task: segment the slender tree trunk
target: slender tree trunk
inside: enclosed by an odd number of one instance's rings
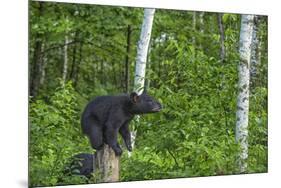
[[[251,80],[251,84],[253,84],[255,78],[257,73],[257,65],[258,65],[260,60],[261,42],[259,39],[258,32],[259,23],[258,18],[259,20],[258,16],[255,16],[254,18],[253,33],[252,40],[251,57],[251,65],[250,72]]]
[[[144,91],[148,91],[150,84],[150,79],[149,79],[146,77],[144,85]],[[148,71],[150,68],[151,59],[150,56],[148,56],[147,67]],[[151,51],[151,44],[149,48],[149,54]]]
[[[144,91],[148,91],[151,83],[150,84],[150,79],[145,79],[144,90]],[[147,65],[147,69],[150,69],[150,61],[148,61]]]
[[[197,23],[196,17],[196,13],[194,10],[192,18],[193,24],[192,24],[194,35],[193,33],[192,40],[192,44],[194,51],[193,49],[192,56],[192,61],[190,62],[195,62],[196,54],[196,49],[195,51],[196,47],[196,39],[195,35],[196,31],[196,21]]]
[[[43,54],[42,57],[42,62],[40,68],[40,76],[41,74],[40,79],[40,81],[39,82],[41,87],[44,83],[45,79],[46,72],[45,74],[45,72],[48,61],[47,60],[46,54]],[[46,45],[42,45],[42,52],[44,52],[45,46]]]
[[[241,150],[239,156],[239,164],[240,173],[245,173],[247,170],[247,163],[246,161],[248,157],[248,124],[249,102],[249,89],[250,73],[249,71],[250,67],[251,47],[253,28],[253,15],[242,15],[239,48],[240,60],[238,68],[238,78],[239,76],[238,85],[237,111],[236,114],[236,141],[240,146]]]
[[[62,78],[64,84],[66,81],[67,76],[68,64],[68,44],[67,46],[68,42],[68,37],[69,36],[65,35],[65,39],[64,52],[64,60],[63,69],[63,73]]]
[[[204,12],[200,12],[199,16],[200,28],[200,33],[203,33],[204,31]]]
[[[154,17],[155,9],[145,9],[144,12],[144,17],[141,32],[140,39],[138,43],[137,56],[135,72],[134,87],[134,91],[136,91],[140,95],[143,91],[144,84],[145,78],[145,74],[147,57],[149,44],[152,30],[153,19]]]
[[[225,46],[224,42],[225,40],[224,29],[222,17],[223,15],[222,13],[218,13],[217,16],[218,24],[219,28],[220,40],[220,58],[221,62],[224,62],[225,56]]]
[[[74,80],[75,69],[77,69],[77,57],[76,59],[77,51],[77,44],[76,44],[78,36],[78,31],[76,31],[74,35],[73,45],[72,54],[72,61],[69,77],[69,79]]]
[[[40,82],[40,73],[42,58],[42,46],[43,44],[42,39],[42,35],[40,34],[36,34],[34,38],[36,39],[34,50],[32,61],[32,71],[29,72],[31,73],[30,80],[30,95],[34,97],[35,97],[38,95],[38,91]],[[39,5],[38,11],[39,11],[38,15],[40,18],[43,14],[43,3],[38,1]]]
[[[155,9],[150,9],[148,8],[144,10],[144,15],[141,32],[139,42],[138,41],[137,55],[135,71],[134,86],[134,91],[140,94],[143,92],[145,79],[146,64],[147,60],[149,44],[151,36],[153,21],[154,17]],[[135,140],[137,132],[136,130],[132,130],[131,133],[132,144],[132,148],[134,148]],[[137,117],[136,119],[137,123],[139,121],[139,117]],[[129,155],[130,157],[130,152]]]
[[[39,41],[36,41],[34,53],[33,58],[33,68],[31,80],[30,93],[31,96],[36,97],[38,94],[39,85],[40,75],[39,75],[41,64],[40,66],[41,61],[41,57],[42,53],[41,54],[42,46],[42,42],[38,40]]]
[[[254,65],[255,67],[256,72],[253,76],[254,85],[256,86],[260,86],[264,84],[267,85],[267,79],[263,79],[263,77],[261,75],[261,69],[259,69],[257,68],[261,65],[262,61],[262,51],[264,56],[264,49],[263,51],[262,45],[264,45],[263,41],[264,41],[263,37],[264,37],[261,33],[257,33],[258,37],[258,46],[256,50],[257,50],[256,53],[256,64]],[[258,21],[260,22],[261,20]],[[259,25],[257,26],[260,27]],[[257,23],[259,24],[261,23]]]
[[[48,64],[47,58],[44,56],[42,60],[41,74],[40,79],[40,83],[39,81],[40,85],[40,86],[44,86],[43,85],[45,81],[46,73],[47,62]]]
[[[203,49],[203,45],[201,44],[203,44],[202,40],[204,40],[204,12],[200,12],[199,16],[200,30],[200,35],[201,35],[200,39],[201,37],[200,42],[200,49],[202,50]]]
[[[131,25],[128,25],[127,32],[127,42],[126,51],[125,68],[125,92],[128,93],[130,88],[129,89],[130,79],[129,69],[130,67],[130,53],[131,49],[130,51],[131,45],[131,31],[132,33]]]
[[[193,46],[195,47],[196,43],[195,35],[196,29],[196,13],[194,10],[192,18],[193,23],[192,24],[194,35],[193,33],[192,42]]]

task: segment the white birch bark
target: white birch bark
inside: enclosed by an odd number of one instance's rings
[[[249,70],[250,66],[251,48],[252,37],[253,29],[253,15],[242,15],[239,46],[240,61],[238,67],[238,78],[239,76],[238,85],[237,111],[236,114],[236,141],[240,146],[240,150],[238,163],[240,171],[240,173],[244,173],[247,169],[247,165],[246,161],[248,157],[248,123],[249,101],[249,88],[250,74]]]
[[[192,55],[191,54],[192,59],[191,62],[195,62],[196,56],[196,38],[195,36],[197,31],[196,30],[196,25],[197,21],[196,16],[196,12],[194,11],[192,15],[192,26],[194,34],[193,33],[192,40],[192,44],[193,48]]]
[[[64,51],[64,60],[63,69],[63,73],[62,80],[63,78],[63,83],[65,83],[67,74],[68,62],[68,37],[66,34],[65,38]]]
[[[224,62],[225,56],[225,47],[224,40],[225,42],[224,30],[222,16],[223,18],[223,13],[218,13],[217,17],[218,21],[219,30],[220,38],[220,58],[221,62]]]
[[[256,68],[259,62],[260,57],[260,43],[258,35],[258,16],[255,16],[254,19],[255,23],[254,21],[253,30],[252,41],[251,58],[251,65],[250,72],[251,78],[255,77],[257,72],[257,70]]]
[[[144,10],[144,17],[142,25],[140,38],[138,43],[137,54],[136,65],[135,70],[134,89],[138,94],[142,94],[144,85],[145,78],[145,74],[147,57],[149,45],[152,29],[153,21],[155,10],[156,9],[148,9],[148,8]]]
[[[200,30],[200,34],[202,38],[203,37],[204,31],[204,12],[200,12],[199,15]],[[199,48],[202,49],[203,49],[202,46],[202,41],[200,41]]]
[[[144,11],[144,16],[141,31],[140,38],[138,42],[137,55],[135,71],[134,86],[134,91],[139,95],[143,92],[145,80],[146,65],[148,53],[149,44],[151,36],[153,21],[154,17],[155,9],[146,8]],[[137,134],[137,130],[132,130],[131,133],[131,138],[132,148],[134,148],[135,140]],[[137,124],[139,120],[139,117],[136,117]],[[131,154],[129,151],[129,156],[131,156]]]

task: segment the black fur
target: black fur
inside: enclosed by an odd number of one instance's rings
[[[85,153],[81,153],[74,156],[70,159],[70,165],[67,166],[64,172],[64,174],[69,175],[82,175],[88,177],[86,178],[90,178],[92,173],[94,172],[94,167],[93,163],[94,159],[94,155],[92,154]]]
[[[108,144],[114,151],[116,155],[122,155],[122,150],[117,141],[118,132],[120,133],[125,142],[126,147],[130,151],[132,150],[131,143],[131,137],[129,129],[129,123],[136,114],[154,113],[161,111],[161,104],[154,99],[150,96],[145,93],[138,95],[134,92],[129,95],[109,96],[101,96],[96,98],[87,105],[82,115],[81,121],[82,129],[83,133],[88,136],[91,144],[92,148],[99,150],[102,148],[104,143]]]

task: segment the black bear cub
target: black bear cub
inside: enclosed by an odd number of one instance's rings
[[[109,96],[101,96],[96,98],[87,105],[82,115],[81,121],[82,129],[83,133],[88,136],[91,144],[92,148],[99,150],[102,148],[104,143],[108,144],[114,151],[117,156],[122,155],[122,150],[117,141],[118,132],[120,133],[125,142],[126,147],[130,151],[132,150],[131,141],[131,137],[129,129],[129,123],[136,114],[140,114],[151,113],[159,112],[162,108],[160,103],[144,92],[143,94],[139,95],[134,92],[129,95]]]
[[[70,159],[70,164],[66,166],[66,167],[64,170],[64,174],[69,175],[82,175],[88,177],[86,178],[91,178],[91,173],[95,172],[94,171],[94,165],[93,160],[94,162],[94,156],[93,154],[85,153],[79,153],[81,154],[77,154]]]

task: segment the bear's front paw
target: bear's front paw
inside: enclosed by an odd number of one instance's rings
[[[115,155],[117,156],[121,156],[122,152],[122,149],[120,148],[114,148]]]
[[[128,152],[129,150],[131,153],[132,149],[132,146],[131,145],[127,145]]]

